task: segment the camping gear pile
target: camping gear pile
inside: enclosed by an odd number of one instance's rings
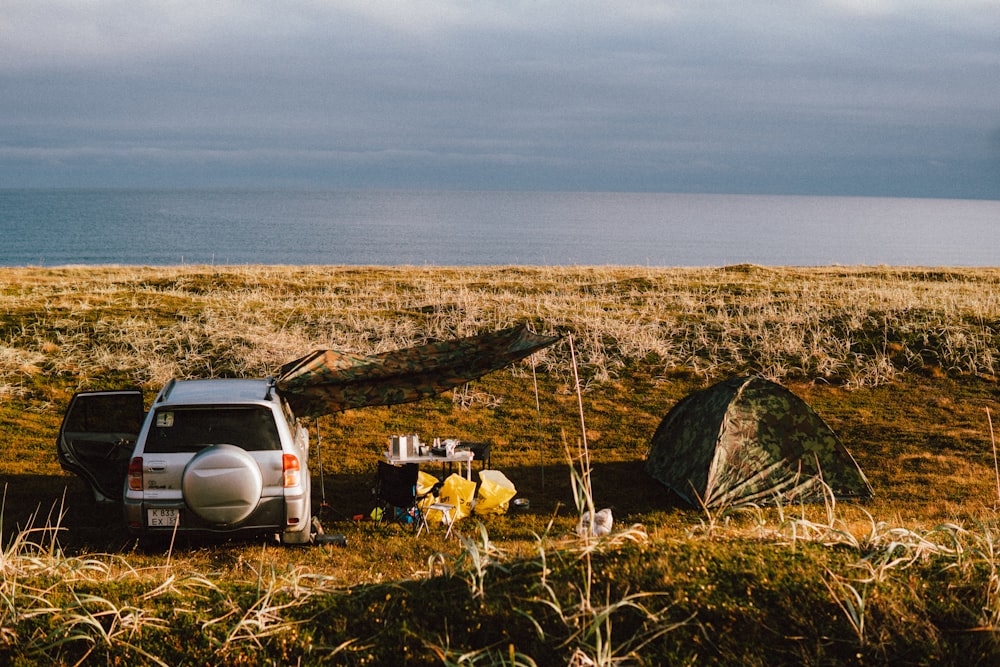
[[[444,479],[436,495],[429,495],[425,502],[427,506],[436,503],[452,505],[457,509],[450,521],[454,522],[473,515],[482,516],[507,513],[510,502],[517,492],[513,483],[500,471],[490,469],[479,471],[480,480],[478,484],[453,473]],[[418,479],[418,488],[427,488],[429,492],[437,482],[436,478],[423,471]],[[449,519],[439,512],[429,511],[427,517],[429,523],[439,522],[447,523]]]
[[[397,466],[380,461],[375,490],[375,506],[371,514],[372,519],[380,523],[397,522],[415,525],[418,530],[431,524],[439,523],[447,526],[449,534],[455,522],[472,515],[482,516],[506,513],[517,491],[513,484],[502,472],[495,470],[481,470],[479,484],[454,473],[442,480],[426,472],[419,471],[414,463]]]

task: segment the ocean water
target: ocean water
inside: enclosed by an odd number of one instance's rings
[[[583,265],[720,266],[741,263],[790,266],[832,265],[995,266],[1000,263],[995,234],[1000,230],[999,201],[834,197],[565,192],[320,190],[92,190],[0,189],[0,266],[237,264],[410,265],[449,266],[498,265]]]

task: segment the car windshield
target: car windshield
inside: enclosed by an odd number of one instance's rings
[[[249,451],[280,450],[280,439],[271,409],[261,406],[200,406],[196,407],[163,407],[156,411],[144,448],[144,452],[155,453],[194,452],[211,445],[220,444],[231,444]]]

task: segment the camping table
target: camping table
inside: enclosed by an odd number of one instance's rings
[[[461,474],[463,462],[465,465],[465,475],[466,479],[471,480],[473,453],[467,450],[459,450],[450,455],[437,455],[431,454],[420,456],[412,456],[405,458],[392,456],[391,451],[385,451],[384,455],[387,461],[392,464],[416,463],[420,464],[425,463],[450,463],[457,462],[459,465],[459,471]]]

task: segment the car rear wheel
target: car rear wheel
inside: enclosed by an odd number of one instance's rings
[[[235,524],[247,518],[258,507],[263,487],[262,474],[259,465],[245,450],[230,444],[219,444],[206,448],[194,456],[185,468],[182,480],[182,490],[185,502],[191,511],[206,522],[219,525]]]

